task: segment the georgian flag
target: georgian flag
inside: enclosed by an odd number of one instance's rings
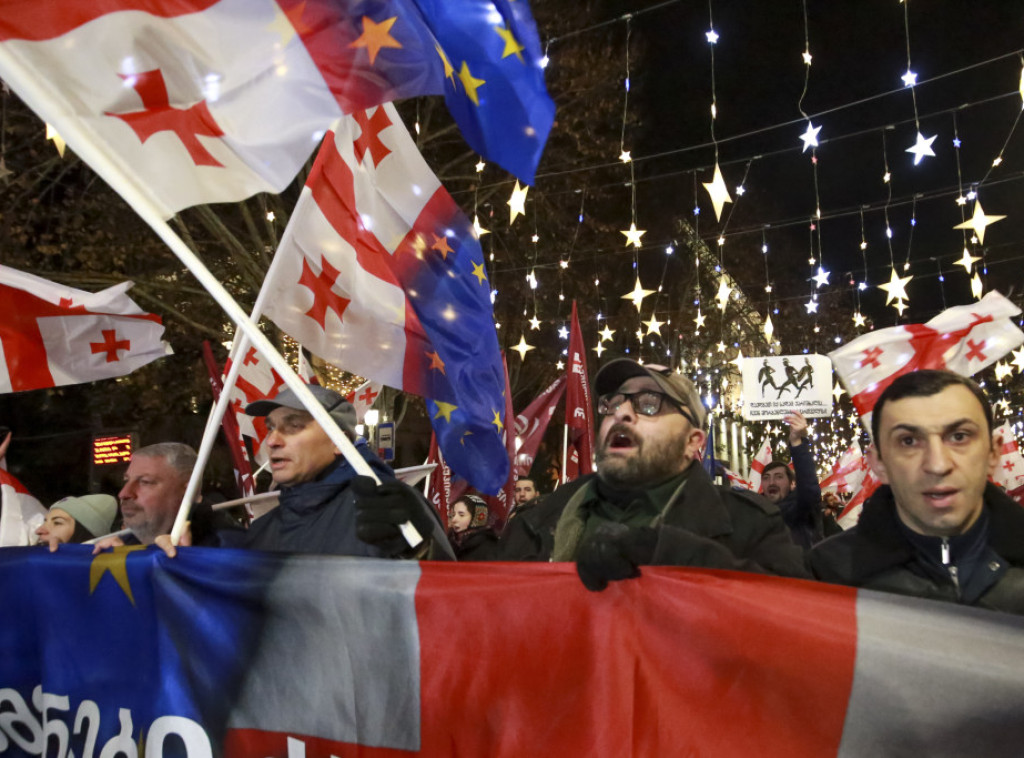
[[[760,492],[763,471],[766,465],[771,462],[773,458],[770,438],[766,438],[752,461],[746,481],[749,483],[749,488],[755,492]]]
[[[125,293],[133,284],[125,282],[96,293],[84,292],[0,264],[0,393],[15,392],[80,383],[122,376],[150,362],[173,352],[162,338],[164,328],[159,317],[142,311]]]
[[[1021,454],[1017,440],[1009,423],[1003,423],[994,431],[994,437],[999,448],[999,459],[992,477],[995,483],[1010,491],[1017,489],[1024,483],[1024,455]]]
[[[828,491],[838,493],[851,493],[858,489],[867,471],[867,461],[862,452],[859,443],[855,440],[852,444],[840,457],[833,466],[831,472],[818,484],[823,491]]]
[[[383,388],[382,384],[371,381],[367,381],[348,394],[346,398],[355,408],[357,419],[357,423],[363,423],[367,411],[372,407]]]
[[[32,545],[36,543],[35,531],[45,520],[47,509],[33,496],[28,491],[20,481],[0,466],[0,547],[16,547]]]
[[[991,365],[1024,342],[1024,333],[1010,320],[1022,312],[998,292],[992,291],[977,303],[949,308],[925,324],[910,324],[869,332],[828,354],[866,428],[870,433],[870,416],[875,403],[884,390],[899,376],[920,369],[947,369],[965,376],[970,376]]]

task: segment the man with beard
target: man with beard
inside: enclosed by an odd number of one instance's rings
[[[793,471],[783,461],[777,459],[768,463],[762,472],[761,491],[764,496],[778,507],[795,543],[806,551],[823,539],[823,518],[821,506],[821,491],[816,473],[811,442],[808,437],[808,422],[802,414],[795,411],[786,415],[785,420],[790,429],[788,439]]]
[[[704,445],[706,412],[691,381],[663,367],[639,364],[624,358],[607,363],[595,376],[596,409],[601,421],[597,436],[597,472],[558,489],[534,510],[550,516],[551,511],[559,512],[550,558],[556,561],[576,561],[579,575],[589,590],[603,590],[609,581],[638,576],[640,565],[679,565],[738,570],[806,577],[800,550],[793,544],[777,508],[759,495],[715,486],[699,464],[694,463]],[[543,560],[549,556],[538,554],[526,557]]]

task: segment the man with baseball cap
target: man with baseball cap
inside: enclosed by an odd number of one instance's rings
[[[581,579],[590,590],[603,590],[609,581],[637,576],[641,565],[678,565],[753,571],[792,576],[806,576],[801,552],[792,542],[777,508],[759,495],[715,486],[696,460],[705,443],[706,412],[694,385],[686,378],[666,368],[618,358],[602,367],[595,377],[596,412],[601,419],[596,442],[597,472],[558,489],[535,510],[559,511],[550,558],[556,561],[576,561]],[[544,560],[545,555],[525,556]]]

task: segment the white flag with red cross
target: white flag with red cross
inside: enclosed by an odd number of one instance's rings
[[[125,375],[150,362],[173,352],[162,338],[164,328],[158,316],[144,312],[125,293],[133,284],[125,282],[96,293],[90,293],[55,283],[30,274],[0,265],[0,394],[81,383]]]
[[[749,484],[751,490],[755,492],[760,492],[762,474],[767,464],[773,459],[770,438],[766,438],[752,461],[748,475],[746,480]]]
[[[729,482],[730,486],[734,488],[739,488],[756,491],[748,480],[743,479],[740,475],[734,472],[723,464],[719,463],[719,465]]]
[[[1004,423],[995,429],[994,435],[998,447],[999,457],[997,465],[993,473],[993,481],[1009,491],[1015,490],[1024,484],[1024,455],[1020,453],[1019,445],[1009,424]]]
[[[22,484],[19,480],[2,468],[0,468],[0,547],[15,547],[32,545],[36,543],[35,530],[44,522],[47,510]]]
[[[230,409],[237,419],[239,432],[242,436],[250,438],[255,462],[262,464],[266,458],[262,451],[262,445],[267,433],[264,417],[255,417],[245,414],[245,406],[255,401],[276,396],[284,387],[284,381],[270,365],[269,361],[253,346],[249,346],[245,355],[241,358],[242,362],[236,382],[230,393]],[[230,357],[224,368],[225,377],[231,368]]]
[[[819,485],[822,490],[839,493],[848,493],[856,491],[859,487],[867,471],[868,465],[858,442],[854,441],[852,445],[843,453],[833,466],[830,474],[820,481]]]
[[[381,392],[383,385],[372,381],[367,381],[348,394],[346,398],[354,407],[356,411],[357,423],[364,423],[365,414],[371,408]]]
[[[908,324],[870,332],[833,351],[829,355],[866,428],[870,431],[870,414],[879,396],[897,377],[921,369],[946,369],[966,376],[970,376],[991,365],[1024,342],[1024,333],[1010,320],[1022,312],[998,292],[991,291],[979,302],[947,309],[925,324]]]

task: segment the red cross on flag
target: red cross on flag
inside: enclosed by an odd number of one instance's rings
[[[858,442],[854,441],[852,445],[843,453],[833,466],[831,472],[819,484],[822,491],[828,491],[838,493],[848,493],[856,491],[862,482],[867,470],[867,461],[863,454]]]
[[[760,492],[762,474],[765,467],[772,459],[772,451],[769,437],[766,438],[752,461],[747,478],[751,490],[755,492]]]
[[[739,488],[756,491],[748,480],[743,479],[740,475],[734,472],[723,464],[718,464],[728,480],[731,487],[735,488]]]
[[[81,291],[0,265],[0,392],[15,392],[80,383],[125,375],[156,359],[173,352],[161,339],[164,331],[160,317],[142,311],[125,293],[132,285],[126,282],[96,293]]]
[[[366,412],[372,407],[383,388],[383,384],[367,381],[351,392],[346,396],[348,400],[355,408],[358,423],[363,423]]]
[[[992,291],[977,303],[949,308],[925,324],[909,324],[869,332],[828,354],[866,428],[870,431],[870,414],[878,397],[898,376],[922,369],[947,369],[965,376],[970,376],[991,365],[1024,342],[1024,333],[1010,320],[1022,312],[998,292]]]
[[[1024,483],[1024,457],[1021,453],[1013,431],[1008,423],[1004,423],[994,430],[994,436],[997,441],[1000,456],[992,477],[993,481],[1009,491],[1015,490]]]

